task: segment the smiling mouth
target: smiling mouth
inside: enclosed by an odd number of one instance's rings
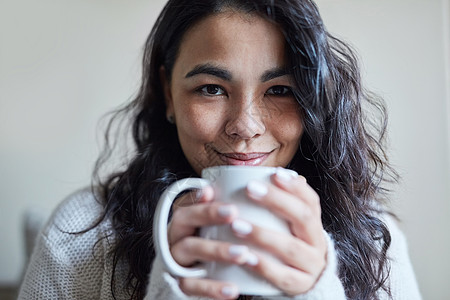
[[[272,152],[263,152],[241,153],[221,153],[216,151],[218,156],[225,164],[230,165],[250,166],[254,166],[261,165],[271,153]]]

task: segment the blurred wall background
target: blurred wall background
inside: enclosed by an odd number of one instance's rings
[[[102,115],[130,98],[139,87],[141,47],[156,17],[165,1],[69,0],[0,0],[0,285],[15,285],[20,279],[24,265],[23,216],[30,210],[46,218],[61,200],[76,189],[89,185],[92,167],[98,152],[101,135],[96,128]],[[403,179],[393,195],[392,208],[402,219],[402,226],[409,240],[410,252],[424,299],[449,299],[450,237],[450,146],[450,0],[317,0],[325,22],[330,32],[351,43],[360,55],[365,79],[368,87],[386,99],[390,117],[390,155]]]

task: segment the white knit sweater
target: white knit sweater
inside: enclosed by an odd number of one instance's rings
[[[19,299],[113,299],[110,284],[112,269],[111,259],[108,254],[114,242],[114,237],[110,221],[105,221],[93,229],[82,234],[72,234],[75,232],[84,230],[95,222],[101,212],[102,207],[95,199],[90,191],[86,190],[76,193],[67,198],[55,211],[45,227],[39,235],[19,294]],[[418,288],[408,254],[405,238],[396,225],[390,219],[386,219],[392,238],[392,243],[388,254],[391,259],[391,268],[390,283],[394,300],[412,300],[421,299]],[[294,298],[274,297],[269,299],[322,300],[326,299],[335,300],[346,299],[344,294],[342,285],[337,275],[337,265],[333,242],[328,237],[328,249],[327,266],[321,277],[312,290],[307,293]],[[154,261],[147,293],[145,300],[176,300],[181,299],[198,300],[198,297],[189,297],[183,294],[179,288],[176,280],[165,271],[161,261],[158,257]],[[118,267],[118,282],[123,281],[126,275],[126,266],[122,265]],[[117,299],[128,299],[127,294],[119,292],[115,294]],[[381,299],[389,299],[386,295],[382,294]],[[121,290],[119,285],[116,291]]]

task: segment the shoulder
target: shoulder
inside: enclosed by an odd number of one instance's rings
[[[52,222],[64,231],[80,231],[87,228],[80,228],[91,224],[102,214],[103,206],[97,196],[88,188],[85,189],[79,190],[66,197],[58,206],[55,210],[50,220]]]
[[[408,250],[407,239],[400,227],[400,222],[398,218],[394,215],[388,212],[384,212],[377,215],[380,220],[386,227],[389,233],[390,239],[389,246],[387,250],[387,258],[390,265],[395,264],[402,260],[406,257],[408,257]],[[378,246],[383,246],[380,239]]]
[[[73,193],[64,199],[58,206],[53,213],[47,225],[47,229],[50,226],[57,226],[61,231],[68,232],[78,232],[83,231],[95,224],[101,215],[103,210],[103,206],[100,202],[99,198],[88,188],[83,189]]]
[[[110,222],[107,218],[103,218],[103,206],[89,189],[85,189],[76,192],[66,198],[55,210],[45,226],[38,236],[22,286],[19,299],[46,299],[51,293],[55,298],[74,299],[84,299],[101,298],[100,295],[110,295],[109,284],[103,285],[111,279],[111,264],[109,256],[110,251],[114,244],[114,237]]]
[[[50,217],[40,235],[41,242],[45,243],[47,247],[56,251],[66,250],[69,252],[74,250],[69,249],[74,246],[78,249],[87,249],[91,250],[97,242],[104,239],[113,238],[110,221],[106,218],[103,218],[103,206],[98,198],[90,189],[86,188],[75,192],[64,199],[58,206]],[[96,244],[99,246],[104,243]]]
[[[386,255],[389,261],[389,279],[390,289],[394,300],[395,299],[410,299],[412,300],[421,299],[421,297],[418,285],[412,263],[410,259],[407,241],[407,239],[399,226],[399,222],[396,218],[389,214],[383,214],[382,219],[388,228],[391,238],[391,243]]]
[[[402,250],[406,250],[407,246],[407,241],[405,236],[399,226],[399,221],[396,217],[391,214],[387,213],[383,213],[380,217],[380,218],[384,223],[389,231],[391,238],[391,244],[389,250],[390,252],[395,251]]]

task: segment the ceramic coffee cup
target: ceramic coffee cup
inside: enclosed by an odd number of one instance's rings
[[[229,166],[217,166],[202,170],[202,178],[189,178],[180,180],[174,183],[162,194],[156,210],[154,222],[154,240],[157,252],[161,257],[168,271],[174,276],[187,277],[206,277],[212,279],[234,283],[238,286],[241,294],[270,296],[283,294],[282,292],[257,274],[242,266],[217,262],[207,262],[196,268],[187,268],[180,265],[173,259],[169,247],[167,235],[167,228],[170,209],[173,202],[178,194],[183,191],[193,189],[200,189],[210,184],[214,188],[215,201],[236,205],[239,212],[239,218],[252,224],[275,231],[286,233],[290,232],[286,222],[265,208],[253,202],[246,196],[245,189],[248,183],[253,180],[270,183],[270,176],[276,172],[277,168],[269,167]],[[230,224],[225,225],[202,227],[199,235],[205,238],[226,241],[238,245],[245,245],[252,249],[257,249],[254,245],[248,244],[234,235]]]

